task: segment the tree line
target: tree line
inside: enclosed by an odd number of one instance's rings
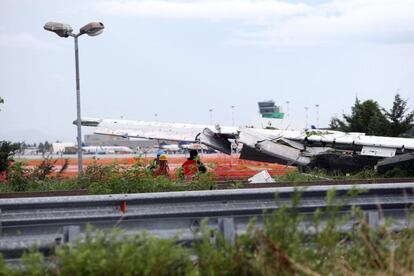
[[[31,148],[36,148],[39,153],[43,153],[52,152],[53,148],[52,147],[52,143],[50,143],[47,141],[43,142],[45,143],[41,142],[38,144],[34,143],[32,144],[28,144],[24,142],[19,143],[20,145],[19,150],[20,148],[20,151],[24,152],[24,150]],[[59,143],[59,141],[55,141],[58,143]]]
[[[387,110],[383,108],[375,101],[370,99],[362,102],[357,98],[351,109],[351,114],[343,114],[341,119],[334,117],[331,119],[329,127],[333,130],[337,130],[347,132],[360,132],[368,134],[366,135],[387,136],[395,137],[402,136],[413,137],[414,127],[414,111],[410,111],[407,105],[407,100],[401,98],[400,94],[396,94],[394,100],[393,104],[391,109]]]

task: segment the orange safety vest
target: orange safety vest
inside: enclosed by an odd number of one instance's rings
[[[153,173],[154,176],[162,176],[169,177],[169,168],[168,164],[161,164],[163,163],[159,164],[159,167],[154,170]]]
[[[186,160],[182,166],[183,168],[183,173],[185,177],[193,176],[199,172],[197,161],[195,160],[188,159],[187,162]]]

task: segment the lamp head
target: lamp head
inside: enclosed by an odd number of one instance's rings
[[[84,26],[80,29],[80,34],[87,34],[90,36],[96,36],[102,33],[104,28],[104,24],[100,22],[92,22]]]
[[[59,36],[62,37],[67,37],[71,34],[72,34],[73,29],[72,28],[69,24],[60,23],[56,22],[48,22],[44,25],[44,29],[55,33]]]

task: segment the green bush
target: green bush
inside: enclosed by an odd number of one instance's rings
[[[192,265],[189,252],[182,247],[176,244],[174,240],[163,240],[150,237],[145,234],[134,236],[121,236],[122,232],[118,231],[107,233],[100,231],[88,232],[84,241],[78,242],[74,247],[64,246],[58,249],[56,253],[56,266],[59,270],[51,271],[53,274],[57,272],[62,275],[184,275],[191,271]]]
[[[61,171],[57,175],[51,176],[56,161],[45,159],[38,167],[31,169],[27,168],[24,162],[15,162],[8,168],[8,177],[7,182],[0,184],[0,192],[7,192],[40,191],[67,190],[86,189],[89,194],[135,193],[158,192],[174,191],[215,189],[216,185],[213,177],[210,173],[200,174],[194,178],[193,182],[185,182],[182,180],[173,180],[162,176],[158,177],[154,177],[149,169],[147,169],[143,163],[138,160],[130,167],[116,162],[110,165],[101,165],[96,162],[88,166],[83,176],[79,179],[71,179],[61,177]]]
[[[121,231],[117,230],[107,233],[99,230],[88,231],[84,240],[77,242],[74,246],[64,245],[56,249],[55,255],[46,262],[42,254],[33,250],[23,256],[22,259],[23,269],[14,268],[10,266],[6,266],[0,258],[0,275],[17,275],[21,274],[28,275],[186,275],[190,274],[193,269],[189,251],[177,244],[174,239],[156,239],[145,234],[134,236],[124,236]]]
[[[80,189],[79,183],[74,179],[62,178],[61,176],[62,170],[54,176],[51,176],[56,160],[54,161],[50,159],[45,159],[40,165],[34,168],[28,168],[25,162],[17,161],[12,163],[9,167],[7,173],[7,181],[0,183],[0,192],[21,192],[44,191],[69,190]],[[65,162],[63,169],[67,166]]]
[[[34,179],[29,169],[28,170],[23,162],[14,162],[8,169],[8,182],[7,184],[10,189],[17,192],[27,191],[28,187],[27,186],[28,183],[31,183]]]
[[[20,148],[20,144],[18,143],[13,143],[5,141],[0,141],[0,174],[7,171],[10,165],[13,161],[13,157],[15,152]]]
[[[46,263],[42,255],[34,249],[22,257],[23,268],[6,266],[0,257],[0,275],[412,275],[414,271],[414,229],[409,227],[401,232],[393,232],[387,223],[376,229],[371,228],[366,222],[361,210],[353,208],[351,214],[346,216],[339,214],[340,207],[358,191],[353,191],[348,195],[340,198],[335,195],[335,190],[327,194],[326,200],[329,206],[323,210],[317,210],[312,216],[312,222],[305,227],[304,218],[298,211],[300,200],[300,192],[296,193],[288,203],[284,204],[276,196],[276,202],[280,207],[277,211],[263,216],[264,228],[259,228],[255,219],[250,223],[245,234],[238,236],[233,243],[228,241],[217,230],[208,228],[206,221],[200,227],[201,240],[195,241],[192,248],[181,247],[174,239],[157,239],[144,233],[136,236],[125,236],[119,229],[108,233],[98,230],[89,230],[83,240],[71,245],[66,245],[56,248],[54,254]],[[352,217],[356,222],[352,230],[344,233],[337,230]],[[326,219],[322,228],[321,218]]]
[[[374,170],[367,169],[360,171],[356,173],[349,173],[345,174],[337,171],[329,172],[323,169],[312,169],[306,173],[302,173],[298,171],[292,171],[287,173],[283,175],[279,175],[274,178],[276,182],[290,182],[294,183],[311,181],[326,180],[344,180],[348,179],[350,180],[369,179],[392,178],[401,178],[412,177],[413,173],[409,170],[403,169],[397,167],[393,169],[383,173],[379,173]]]
[[[181,179],[176,180],[163,177],[154,177],[149,169],[139,159],[131,166],[115,162],[110,165],[102,165],[95,162],[87,167],[83,176],[78,179],[73,179],[65,178],[61,176],[62,171],[67,167],[67,162],[63,165],[63,169],[59,172],[52,174],[56,161],[51,159],[45,159],[40,165],[35,168],[27,168],[24,162],[12,162],[8,168],[7,175],[7,180],[3,183],[0,182],[0,192],[46,191],[65,190],[72,190],[85,189],[91,194],[134,193],[159,192],[195,190],[211,190],[217,188],[217,184],[212,173],[200,173],[190,182],[186,182]],[[331,179],[368,179],[386,177],[405,177],[409,176],[406,171],[397,168],[381,175],[372,170],[367,170],[351,175],[345,175],[337,173],[328,173],[323,170],[313,170],[306,174],[296,171],[290,172],[280,176],[275,177],[276,182],[290,182],[294,184],[299,182],[308,181],[315,181]],[[235,182],[231,186],[234,188],[244,187],[242,183]]]

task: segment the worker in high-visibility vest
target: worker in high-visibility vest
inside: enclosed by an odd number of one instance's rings
[[[194,176],[198,173],[205,173],[207,170],[205,166],[201,161],[196,150],[190,150],[190,157],[183,163],[182,167],[182,171],[184,176],[186,180],[192,180]]]
[[[148,168],[152,173],[159,167],[159,159],[162,154],[165,154],[165,151],[161,149],[157,153],[157,155],[155,159],[151,161],[150,166],[149,164]]]
[[[168,178],[169,178],[170,174],[169,175],[168,157],[166,154],[161,154],[159,158],[158,164],[159,164],[158,168],[153,171],[153,175],[156,177],[160,176],[164,176]]]

